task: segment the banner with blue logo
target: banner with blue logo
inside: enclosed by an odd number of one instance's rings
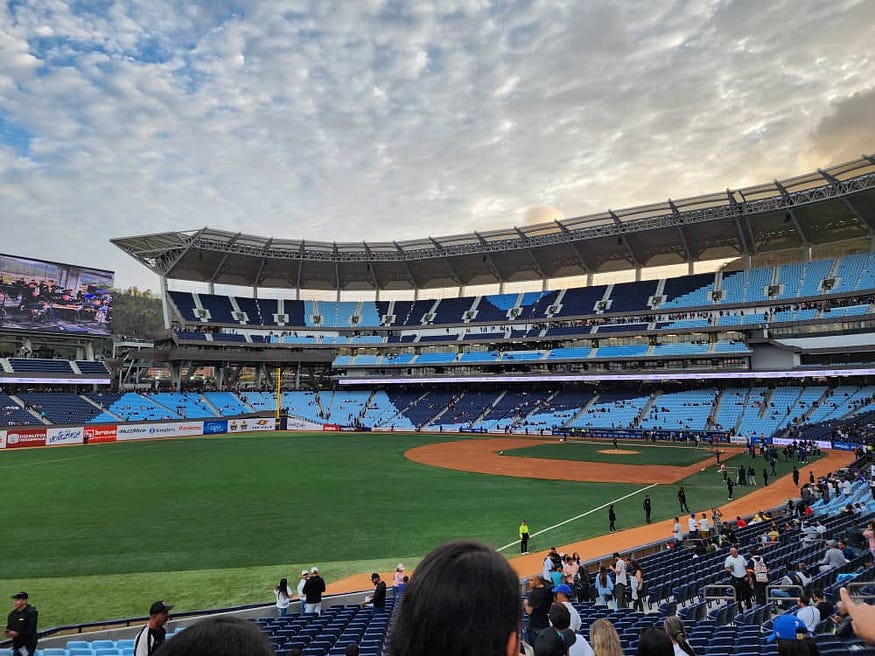
[[[207,420],[203,422],[203,435],[218,434],[224,434],[228,433],[228,420]]]

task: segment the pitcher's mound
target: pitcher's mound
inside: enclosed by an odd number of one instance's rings
[[[600,453],[614,455],[637,455],[640,453],[634,450],[618,449],[605,449],[597,451]]]

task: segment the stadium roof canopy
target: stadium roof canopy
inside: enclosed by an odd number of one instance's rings
[[[858,160],[800,176],[755,186],[649,205],[521,227],[395,242],[329,242],[262,237],[207,228],[112,239],[114,244],[158,274],[171,279],[239,286],[324,290],[392,290],[437,288],[547,279],[740,256],[867,238],[875,242],[875,156],[864,156]]]

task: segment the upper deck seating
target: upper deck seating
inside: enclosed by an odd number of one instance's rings
[[[610,295],[610,306],[608,312],[622,312],[645,311],[649,309],[649,299],[655,295],[659,281],[655,280],[646,281],[630,282],[615,284]]]

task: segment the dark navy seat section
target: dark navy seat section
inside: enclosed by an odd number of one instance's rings
[[[198,294],[203,308],[210,312],[210,323],[239,323],[232,315],[233,308],[229,297],[224,295],[206,294]]]
[[[43,416],[55,424],[87,423],[102,411],[75,394],[67,393],[20,393],[19,398],[25,403],[33,407]]]
[[[455,324],[464,322],[464,313],[470,309],[474,301],[474,297],[463,297],[459,298],[442,298],[435,311],[435,317],[431,323],[436,324]]]
[[[170,291],[169,294],[172,301],[179,311],[180,315],[184,321],[199,321],[199,317],[196,316],[195,311],[196,307],[193,295],[189,292],[174,291]]]
[[[278,323],[274,320],[274,315],[278,313],[278,302],[274,299],[257,299],[256,302],[263,326],[274,326]]]
[[[402,413],[416,426],[421,426],[426,424],[439,413],[446,408],[453,397],[453,393],[444,391],[439,391],[435,390],[428,393],[425,397],[418,401],[414,401],[416,405],[409,405]]]
[[[464,424],[473,423],[486,409],[495,400],[497,393],[493,391],[485,392],[472,391],[470,392],[465,392],[436,422],[441,425],[454,424]]]
[[[602,299],[606,290],[606,285],[598,285],[598,286],[583,288],[574,288],[567,290],[561,301],[562,306],[559,312],[553,316],[558,317],[584,315],[592,315],[595,311],[596,303]]]
[[[667,302],[702,288],[706,287],[714,282],[714,273],[705,273],[666,279],[662,294]]]
[[[524,300],[521,313],[517,319],[536,321],[546,318],[547,309],[556,302],[559,292],[557,291],[549,291],[545,292],[536,292],[524,294]],[[528,299],[532,299],[531,303],[527,303]]]
[[[475,320],[478,323],[500,323],[508,320],[508,311],[516,305],[519,294],[496,294],[488,296],[482,296],[476,308],[477,312]]]
[[[545,334],[546,337],[565,336],[585,336],[590,334],[591,326],[559,326],[548,328]]]
[[[247,314],[247,325],[252,325],[256,326],[261,325],[266,325],[264,319],[261,315],[257,300],[255,298],[247,297],[235,297],[236,302],[240,310]]]
[[[38,373],[61,374],[73,374],[71,364],[68,360],[36,358],[10,358],[9,361],[15,373]]]
[[[16,403],[4,393],[0,391],[0,426],[30,425],[39,424],[39,420],[29,414],[26,410]]]
[[[82,374],[110,374],[104,362],[95,360],[77,360],[76,364]]]
[[[659,281],[655,280],[647,281],[632,282],[616,284],[613,288],[610,297],[611,301],[609,312],[620,312],[643,311],[649,309],[648,302],[651,297],[655,294]]]

